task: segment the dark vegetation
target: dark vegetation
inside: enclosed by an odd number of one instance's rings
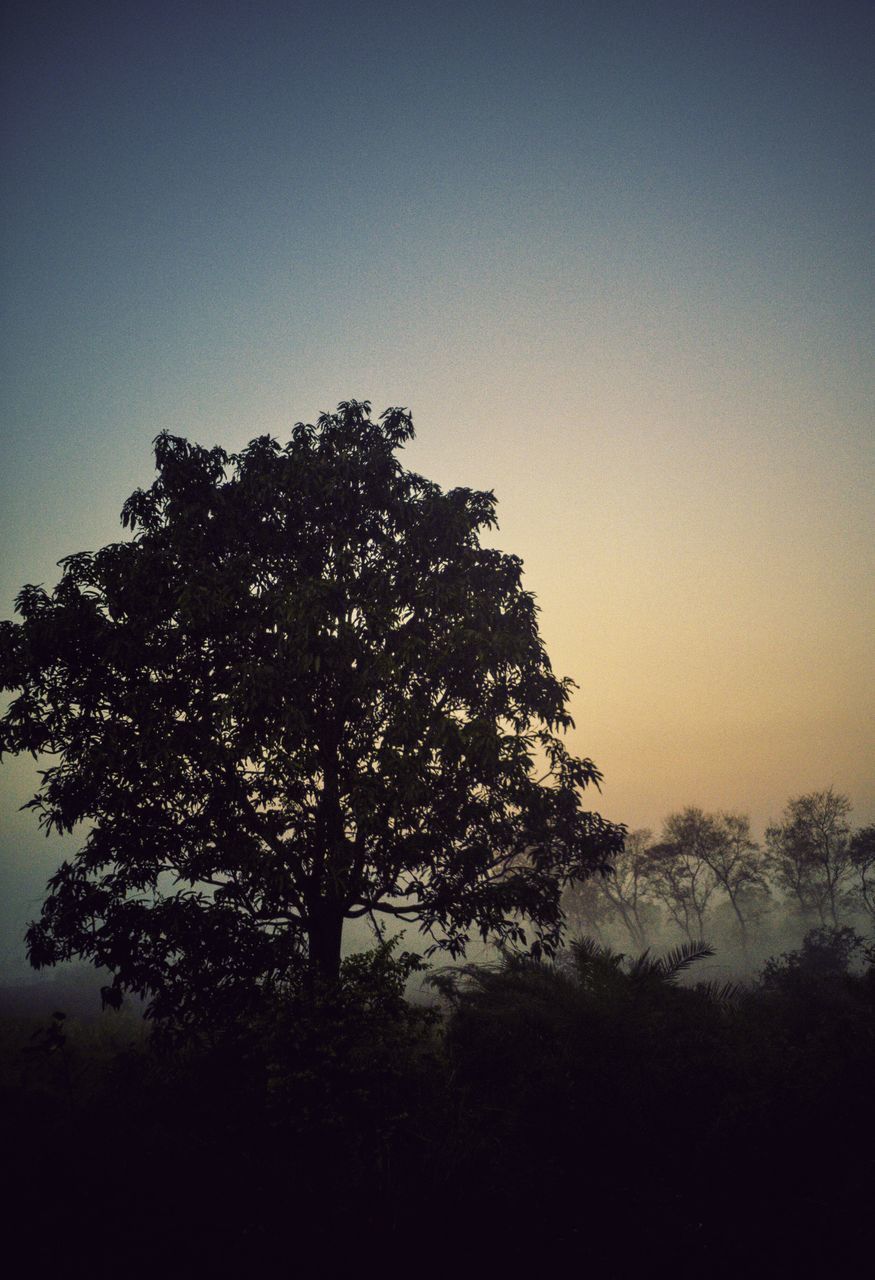
[[[385,946],[345,961],[338,985],[318,996],[303,986],[273,993],[246,1019],[212,1027],[184,1040],[144,1039],[143,1024],[114,1013],[68,1028],[60,1017],[38,1031],[7,1023],[2,1079],[7,1125],[4,1202],[36,1268],[86,1263],[90,1273],[148,1273],[170,1260],[187,1275],[237,1268],[252,1274],[293,1274],[314,1251],[332,1266],[362,1258],[363,1251],[424,1250],[427,1257],[465,1259],[464,1247],[498,1259],[572,1256],[581,1265],[627,1276],[670,1255],[674,1272],[784,1274],[791,1265],[837,1265],[864,1242],[871,1209],[875,1128],[870,1096],[875,1067],[875,957],[851,930],[812,930],[800,949],[769,962],[756,983],[744,988],[695,980],[708,947],[686,943],[662,957],[624,957],[585,939],[550,963],[516,955],[498,966],[438,971],[439,1010],[404,1001],[405,978],[416,961]]]
[[[22,621],[0,625],[0,676],[17,695],[0,724],[3,751],[30,752],[45,765],[34,807],[47,830],[86,830],[81,849],[58,870],[26,942],[36,968],[79,957],[110,971],[103,1018],[3,1021],[4,1207],[28,1274],[332,1274],[346,1264],[450,1270],[564,1261],[605,1274],[787,1274],[797,1261],[835,1268],[863,1237],[874,1180],[875,953],[851,924],[872,912],[872,828],[851,832],[846,799],[829,791],[794,799],[760,851],[743,817],[689,810],[668,819],[659,843],[581,809],[581,794],[600,774],[563,747],[571,684],[553,675],[517,558],[481,546],[479,532],[495,523],[492,494],[440,489],[401,468],[393,454],[413,432],[405,410],[372,421],[368,405],[348,402],[313,426],[299,424],[285,448],[265,437],[234,457],[163,435],[156,444],[159,479],[124,506],[132,540],[66,560],[58,588],[25,587],[17,602]],[[708,974],[707,929],[721,917],[749,962],[754,931],[776,899],[794,906],[805,939],[741,985]],[[386,923],[415,922],[431,960],[431,1004],[404,995],[426,961],[387,937]],[[473,937],[500,948],[498,965],[438,967],[436,957],[462,958]],[[341,961],[344,922],[370,920],[377,946]],[[670,921],[681,941],[660,954],[647,949],[660,922]],[[564,909],[578,928],[603,932],[564,945]],[[146,1002],[146,1021],[126,1011],[129,996]],[[626,930],[627,945],[606,945],[608,929]]]

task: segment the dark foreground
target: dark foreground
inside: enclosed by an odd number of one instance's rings
[[[2,1072],[4,1122],[3,1197],[8,1257],[23,1249],[21,1275],[317,1275],[368,1262],[385,1272],[466,1274],[572,1264],[581,1275],[806,1275],[869,1266],[875,1198],[875,972],[871,956],[839,936],[819,936],[768,969],[756,987],[740,992],[676,984],[686,964],[636,966],[583,946],[556,968],[524,962],[474,974],[444,993],[440,1015],[405,1004],[391,960],[357,967],[331,1002],[291,997],[195,1041],[148,1047],[139,1022],[122,1016],[69,1025],[6,1020]]]

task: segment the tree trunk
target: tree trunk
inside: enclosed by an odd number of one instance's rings
[[[748,936],[746,924],[743,914],[739,907],[734,893],[727,891],[730,901],[738,922],[740,933],[742,949],[745,961],[749,959],[748,950]]]
[[[648,941],[647,932],[642,922],[636,906],[633,910],[633,916],[635,928],[635,945],[642,951],[647,949],[649,945]]]
[[[311,974],[328,984],[334,984],[339,977],[344,916],[342,910],[330,903],[318,903],[311,911],[308,932],[308,949]]]

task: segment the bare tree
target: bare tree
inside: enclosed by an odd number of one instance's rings
[[[847,902],[853,864],[848,816],[852,808],[848,797],[830,790],[814,792],[789,800],[781,822],[766,830],[767,861],[776,881],[796,902],[803,915],[816,917],[823,927],[839,927],[842,906]]]
[[[857,882],[854,895],[856,903],[864,908],[871,916],[875,917],[875,824],[857,830],[851,838],[849,849],[850,860],[857,877]]]
[[[635,947],[642,949],[648,946],[648,916],[652,916],[654,908],[651,880],[652,846],[652,832],[648,829],[639,829],[627,834],[623,852],[615,858],[612,871],[602,880],[602,889],[605,897],[622,921]]]
[[[748,928],[757,895],[761,899],[768,892],[758,843],[752,840],[749,817],[741,814],[724,813],[711,817],[703,815],[709,825],[708,836],[700,841],[701,855],[712,871],[718,886],[726,895],[737,921],[743,951],[747,953],[749,937]]]
[[[579,932],[604,941],[604,925],[620,920],[635,949],[641,950],[647,948],[649,928],[657,911],[650,881],[652,833],[648,828],[626,833],[623,850],[614,856],[606,872],[581,881],[573,881],[566,889],[563,898],[563,908],[571,924]]]
[[[669,915],[691,942],[704,936],[708,910],[718,882],[710,861],[721,838],[715,819],[697,808],[689,807],[681,813],[670,815],[665,821],[662,841],[650,850],[648,885],[651,892],[665,907]]]
[[[612,906],[605,894],[603,876],[595,875],[583,880],[574,880],[565,888],[562,898],[562,908],[574,935],[581,936],[589,936],[603,942],[602,926],[610,920],[613,913]]]

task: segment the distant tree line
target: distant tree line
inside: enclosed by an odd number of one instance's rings
[[[837,928],[855,919],[875,917],[875,826],[852,829],[849,797],[830,789],[803,794],[788,801],[780,822],[768,827],[762,845],[753,838],[749,818],[741,813],[708,813],[693,806],[667,816],[658,840],[647,828],[629,832],[623,849],[606,873],[569,886],[564,903],[572,930],[598,936],[605,926],[621,926],[634,948],[645,948],[665,925],[673,926],[689,941],[707,936],[718,912],[728,918],[742,950],[746,950],[754,928],[768,911],[779,906],[797,916],[805,927]]]

